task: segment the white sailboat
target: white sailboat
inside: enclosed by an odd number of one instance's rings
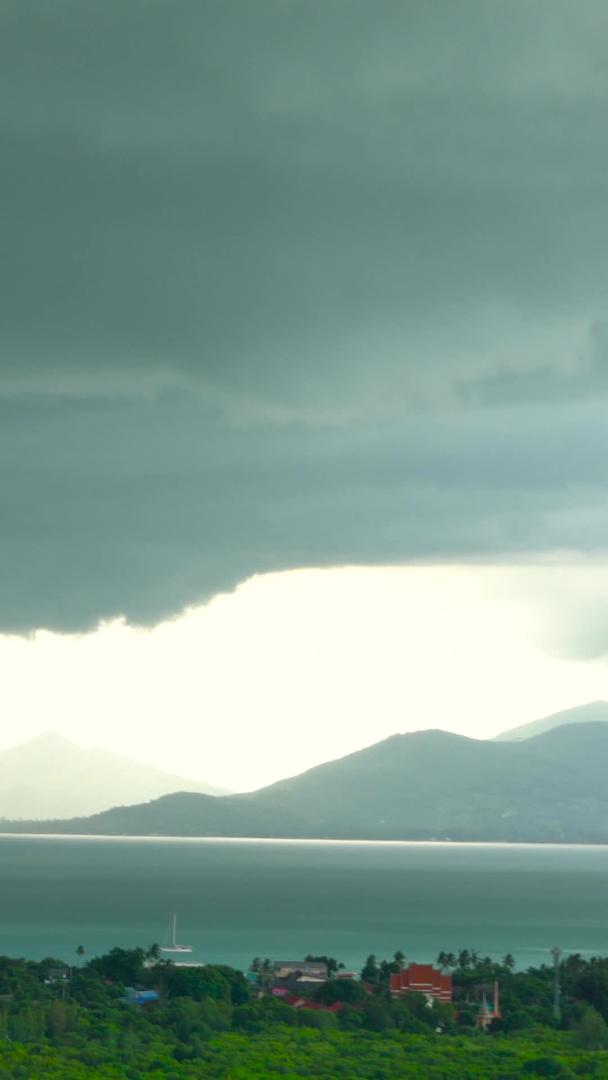
[[[161,946],[161,953],[192,953],[192,946],[188,945],[178,944],[176,938],[177,916],[173,912],[171,942],[170,944]]]

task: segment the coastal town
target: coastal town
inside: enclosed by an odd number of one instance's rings
[[[56,1080],[111,1080],[116,1077],[185,1080],[206,1076],[236,1080],[255,1078],[315,1076],[322,1079],[372,1077],[376,1080],[413,1077],[435,1080],[469,1077],[608,1077],[608,958],[550,952],[541,967],[519,970],[510,953],[498,961],[465,948],[458,953],[440,952],[434,962],[409,961],[400,950],[388,960],[369,955],[360,970],[348,969],[332,956],[310,954],[294,959],[255,958],[244,972],[227,965],[164,959],[159,945],[126,949],[116,946],[103,955],[89,955],[87,945],[76,946],[71,963],[53,958],[37,961],[0,956],[0,1077],[24,1076]]]
[[[500,983],[497,977],[470,982],[466,988],[454,986],[452,976],[445,968],[458,962],[452,954],[440,953],[443,968],[430,963],[408,962],[403,954],[397,951],[393,960],[377,965],[374,956],[369,956],[362,973],[347,969],[333,958],[308,956],[298,960],[254,960],[246,975],[258,999],[267,995],[294,1010],[337,1015],[343,1010],[361,1007],[364,1000],[383,990],[395,1001],[415,994],[430,1010],[435,1006],[448,1006],[450,1011],[441,1015],[437,1009],[436,1033],[442,1033],[447,1017],[457,1021],[463,1007],[475,1028],[487,1033],[503,1019],[500,1003]],[[161,1001],[161,990],[142,987],[127,987],[123,1000],[128,1004],[145,1006]],[[461,962],[474,964],[477,954],[464,950],[460,955]],[[205,965],[178,963],[177,968],[197,968]],[[507,970],[514,966],[513,957],[505,957]],[[484,964],[492,963],[487,957]]]

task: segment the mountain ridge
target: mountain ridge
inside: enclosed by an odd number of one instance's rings
[[[181,791],[133,806],[116,807],[93,816],[44,822],[4,822],[2,831],[110,835],[212,836],[332,839],[445,840],[509,842],[608,843],[608,794],[604,780],[608,755],[608,725],[601,720],[560,726],[530,739],[510,741],[478,740],[438,729],[390,736],[378,743],[253,792],[215,797]]]
[[[600,720],[608,722],[608,701],[598,700],[569,708],[537,719],[522,725],[508,729],[493,737],[493,741],[512,741],[530,738],[561,726]]]

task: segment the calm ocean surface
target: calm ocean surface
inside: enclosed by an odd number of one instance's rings
[[[497,957],[512,951],[521,967],[549,960],[548,951],[555,943],[567,951],[608,954],[608,848],[554,846],[143,839],[0,837],[0,954],[38,958],[50,955],[72,961],[77,945],[84,944],[88,957],[116,945],[127,947],[161,942],[174,909],[179,914],[178,939],[195,947],[191,959],[246,967],[255,955],[293,959],[309,952],[328,953],[357,968],[369,952],[388,956],[399,948],[411,959],[434,959],[440,950],[474,949]]]

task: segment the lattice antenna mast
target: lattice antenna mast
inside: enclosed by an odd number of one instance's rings
[[[561,998],[560,971],[561,951],[559,947],[555,946],[551,951],[554,964],[554,987],[553,1014],[555,1022],[559,1023],[561,1019]]]

